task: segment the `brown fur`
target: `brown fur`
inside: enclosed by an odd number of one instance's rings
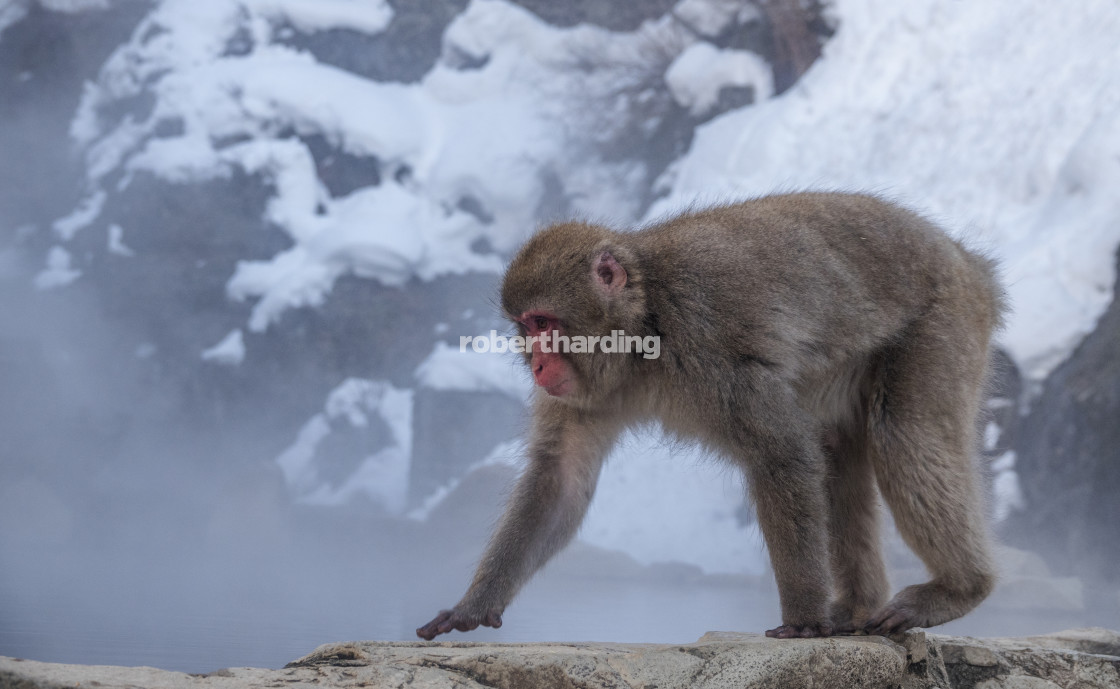
[[[556,224],[535,235],[510,264],[502,289],[502,308],[514,321],[523,313],[555,313],[566,335],[605,335],[614,330],[661,337],[661,358],[599,352],[566,355],[564,365],[574,372],[575,390],[557,399],[537,392],[528,465],[464,599],[416,632],[427,639],[450,630],[501,625],[501,614],[523,583],[574,536],[590,501],[604,459],[622,428],[655,419],[674,435],[696,439],[746,472],[779,587],[783,624],[767,634],[780,637],[825,635],[862,629],[883,634],[946,622],[972,610],[992,589],[994,578],[973,462],[975,424],[985,380],[991,335],[1000,323],[1004,301],[990,262],[970,252],[922,217],[873,196],[806,192],[692,212],[635,232],[618,232],[585,223]],[[890,601],[879,542],[876,487],[886,501],[906,542],[927,564],[932,580],[903,590]],[[595,281],[594,262],[607,251],[625,271],[625,287],[608,294]]]

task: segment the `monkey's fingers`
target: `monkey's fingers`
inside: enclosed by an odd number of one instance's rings
[[[830,625],[783,625],[765,632],[766,636],[772,638],[786,639],[795,638],[814,638],[831,636],[833,632]]]
[[[453,630],[464,632],[472,631],[482,625],[496,628],[501,627],[503,621],[499,612],[489,612],[481,619],[461,613],[456,609],[441,611],[432,621],[416,630],[417,636],[425,640],[431,640],[439,635],[448,633]]]
[[[485,626],[491,627],[496,629],[501,627],[503,623],[502,618],[500,613],[492,611],[486,614],[481,624]]]
[[[425,625],[416,629],[416,633],[419,638],[430,641],[439,635],[449,632],[452,628],[451,620],[454,615],[454,610],[441,610],[435,618]]]

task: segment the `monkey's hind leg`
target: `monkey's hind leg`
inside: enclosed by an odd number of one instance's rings
[[[904,588],[864,625],[868,633],[886,635],[911,628],[935,626],[966,614],[982,601],[994,587],[995,577],[973,463],[975,425],[987,364],[987,330],[956,317],[946,307],[934,306],[924,319],[913,326],[905,341],[886,352],[872,390],[868,423],[870,455],[881,491],[907,544],[922,560],[933,577],[929,582]]]
[[[830,554],[834,594],[830,615],[835,633],[844,634],[858,631],[887,600],[889,587],[881,552],[878,500],[873,469],[868,456],[864,428],[847,428],[830,433],[825,449],[828,458],[830,474],[828,483]]]

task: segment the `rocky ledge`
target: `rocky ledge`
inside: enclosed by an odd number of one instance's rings
[[[81,687],[104,689],[238,689],[305,686],[325,687],[571,689],[772,687],[776,688],[889,687],[904,689],[957,688],[995,689],[1120,688],[1120,633],[1102,629],[1081,629],[1034,637],[979,639],[910,632],[893,641],[880,637],[837,637],[826,639],[778,641],[753,634],[710,632],[692,645],[577,643],[512,644],[461,643],[355,642],[326,645],[278,670],[234,668],[198,675],[143,668],[54,664],[0,657],[0,689],[54,689]]]

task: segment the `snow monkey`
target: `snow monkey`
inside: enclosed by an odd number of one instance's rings
[[[501,288],[501,308],[529,343],[524,357],[536,383],[526,467],[463,599],[416,631],[425,640],[450,631],[502,626],[502,613],[523,584],[574,536],[587,510],[605,457],[624,427],[655,420],[672,436],[694,440],[744,470],[777,582],[782,619],[767,637],[815,637],[863,631],[883,635],[944,623],[971,611],[994,587],[993,564],[973,460],[976,424],[989,358],[989,343],[1005,305],[993,265],[914,213],[871,195],[799,192],[695,211],[639,230],[618,231],[580,221],[553,225],[534,235],[512,260]],[[907,544],[924,562],[932,578],[890,598],[880,547],[877,493],[881,494]],[[660,355],[650,358],[648,350],[564,352],[561,339],[614,334],[660,338]]]

